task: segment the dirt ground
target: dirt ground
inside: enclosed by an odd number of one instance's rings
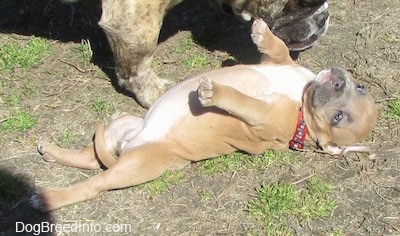
[[[51,43],[51,52],[40,66],[28,70],[18,69],[0,74],[3,87],[22,89],[34,88],[35,93],[24,94],[19,104],[11,107],[5,105],[4,98],[10,94],[2,90],[0,102],[0,120],[14,111],[24,109],[37,117],[37,125],[25,132],[2,132],[0,139],[0,175],[2,180],[8,180],[24,190],[2,198],[0,205],[0,235],[11,235],[15,220],[28,219],[32,224],[42,221],[64,224],[80,223],[95,224],[131,224],[132,232],[125,235],[263,235],[263,227],[246,212],[247,203],[254,197],[256,187],[263,182],[273,183],[282,180],[294,182],[314,174],[334,186],[333,198],[338,204],[329,217],[300,225],[296,220],[288,222],[295,235],[329,235],[340,231],[344,235],[400,235],[400,123],[386,116],[387,102],[400,97],[400,1],[346,0],[330,0],[330,27],[326,35],[312,48],[300,54],[299,63],[309,68],[314,72],[337,65],[343,66],[352,72],[355,77],[366,84],[382,111],[377,127],[365,143],[372,147],[373,152],[369,154],[350,154],[342,159],[332,159],[325,155],[313,152],[293,153],[299,161],[292,164],[269,167],[261,171],[249,171],[229,172],[210,176],[201,172],[197,164],[192,164],[184,170],[185,179],[161,194],[151,195],[137,187],[108,192],[94,200],[65,207],[50,214],[37,213],[27,206],[27,196],[38,188],[53,186],[64,186],[87,178],[98,172],[74,169],[44,162],[36,152],[36,143],[40,141],[61,142],[63,135],[69,137],[64,146],[72,148],[81,147],[90,141],[94,126],[99,121],[108,118],[93,110],[91,103],[102,97],[118,111],[142,115],[146,111],[115,87],[112,57],[103,34],[96,24],[99,15],[90,4],[64,5],[55,0],[51,6],[40,1],[5,1],[0,4],[0,44],[11,41],[22,42],[36,36],[46,37]],[[249,38],[249,25],[217,12],[207,1],[189,1],[175,8],[165,21],[153,65],[161,77],[177,80],[232,63],[252,63],[257,61],[258,55]],[[90,42],[93,52],[92,64],[78,56],[75,49],[80,45],[82,39]],[[201,55],[207,61],[199,66],[184,63],[195,55]],[[202,199],[199,193],[204,190],[211,192],[213,197],[210,201]],[[185,48],[191,33],[194,41],[189,50]],[[98,233],[90,232],[79,235],[110,235],[104,232]],[[2,184],[1,188],[13,188],[11,184]],[[7,189],[0,189],[3,195]]]

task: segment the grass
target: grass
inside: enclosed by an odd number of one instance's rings
[[[50,54],[51,50],[50,44],[48,40],[41,38],[34,38],[25,43],[7,42],[0,46],[0,72],[7,70],[12,70],[16,68],[20,68],[27,69],[33,68],[43,63],[43,59],[45,55]]]
[[[391,43],[395,43],[400,42],[400,36],[393,31],[389,31],[387,32],[386,32],[381,36],[384,41]]]
[[[184,65],[189,68],[201,68],[207,65],[209,62],[205,54],[195,54],[197,55],[193,55],[183,61]]]
[[[263,154],[257,155],[252,155],[244,153],[238,152],[226,155],[211,159],[206,160],[200,163],[200,170],[205,173],[211,175],[222,173],[228,171],[240,171],[246,169],[261,169],[273,164],[277,165],[287,163],[292,163],[297,161],[297,158],[293,156],[290,152],[282,152],[267,150]]]
[[[5,95],[4,104],[9,107],[10,107],[18,105],[21,101],[23,93],[24,92],[20,89],[14,88],[9,88],[7,92],[9,92],[9,93],[6,97]]]
[[[177,184],[183,180],[184,178],[184,172],[179,170],[177,171],[170,171],[166,172],[160,177],[156,179],[141,185],[139,185],[139,188],[143,190],[148,193],[148,194],[153,196],[164,192],[169,188]]]
[[[338,229],[334,229],[330,232],[329,236],[345,236],[345,234],[341,231],[343,230]]]
[[[193,45],[194,47],[195,43],[193,39],[191,34],[190,37],[182,38],[184,39],[180,40],[179,46],[178,46],[173,50],[175,53],[182,54],[190,50]]]
[[[199,193],[200,196],[202,201],[208,201],[214,199],[214,196],[212,192],[208,190],[200,190]]]
[[[221,67],[221,63],[220,61],[216,61],[210,60],[209,59],[206,55],[206,54],[199,52],[198,47],[194,39],[193,40],[193,35],[190,35],[190,36],[183,38],[179,41],[179,45],[173,49],[173,52],[177,54],[188,54],[189,56],[182,60],[184,66],[190,69],[195,69],[202,68],[210,64],[212,68],[219,68]],[[156,66],[154,64],[153,68]]]
[[[333,187],[316,177],[311,177],[303,188],[301,188],[290,183],[279,183],[271,185],[263,185],[256,189],[257,193],[257,197],[249,202],[248,210],[251,215],[259,220],[262,224],[264,226],[266,235],[293,235],[287,223],[296,219],[302,222],[328,216],[335,206],[335,202],[331,200],[329,196],[333,189]]]
[[[93,53],[90,42],[89,40],[82,40],[80,44],[74,48],[73,47],[73,51],[77,54],[78,58],[79,58],[83,61],[85,65],[90,65],[92,59]]]
[[[21,106],[21,102],[22,102],[24,98],[26,100],[32,97],[37,97],[40,93],[36,87],[35,86],[30,80],[29,82],[29,78],[18,78],[9,85],[5,86],[0,86],[0,92],[4,94],[3,96],[4,100],[4,105],[7,107],[12,107]],[[11,87],[14,86],[16,87]]]
[[[238,152],[199,162],[199,168],[202,173],[210,175],[216,175],[227,171],[231,171],[235,172],[247,169],[253,169],[255,170],[264,168],[269,165],[274,164],[292,163],[297,160],[297,159],[288,152],[265,151],[265,153],[258,155],[254,155]],[[172,172],[167,172],[160,177],[150,182],[140,185],[140,188],[152,196],[162,193],[169,188],[179,183],[184,177],[184,173],[181,171],[170,171]],[[207,201],[214,198],[212,192],[206,190],[202,190],[198,193],[203,201]]]
[[[400,120],[400,99],[395,99],[397,100],[390,101],[388,104],[388,108],[387,113],[388,117],[396,120]]]
[[[69,130],[65,130],[57,139],[57,143],[61,146],[66,146],[72,142],[73,138],[73,133]]]
[[[36,124],[37,120],[36,118],[27,112],[23,111],[22,111],[12,114],[0,122],[0,130],[3,131],[7,131],[11,130],[16,131],[25,131],[31,128]]]
[[[103,118],[101,119],[106,119],[112,115],[116,110],[113,104],[105,97],[100,97],[93,101],[92,101],[91,105],[90,105],[93,110],[98,113],[99,117]]]

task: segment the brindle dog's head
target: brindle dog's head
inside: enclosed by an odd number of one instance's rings
[[[321,71],[317,76],[315,80],[309,83],[304,92],[304,118],[309,129],[310,137],[324,150],[333,155],[342,155],[350,151],[368,151],[368,148],[363,146],[352,146],[362,140],[374,129],[378,114],[378,109],[372,98],[368,93],[364,85],[354,81],[350,73],[341,68],[331,68],[333,69]]]
[[[266,22],[273,33],[277,36],[282,39],[291,51],[299,51],[304,50],[314,45],[318,38],[326,32],[329,22],[328,3],[324,0],[218,0],[221,4],[223,9],[229,8],[234,13],[242,16],[243,19],[248,21],[252,18],[261,18]]]

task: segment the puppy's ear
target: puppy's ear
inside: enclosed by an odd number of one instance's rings
[[[328,145],[326,148],[322,148],[330,154],[333,155],[338,156],[342,156],[349,152],[370,152],[370,148],[366,146],[349,146],[341,147]]]

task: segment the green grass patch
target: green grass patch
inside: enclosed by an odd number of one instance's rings
[[[57,143],[61,146],[67,146],[68,144],[72,143],[73,137],[73,133],[69,130],[65,130],[57,139]]]
[[[181,40],[180,41],[179,45],[173,50],[175,53],[182,54],[190,50],[193,45],[195,45],[194,41],[192,37],[192,35],[189,36],[191,37],[184,38]]]
[[[82,40],[80,45],[76,46],[73,50],[84,63],[86,65],[87,65],[91,64],[91,60],[93,55],[93,53],[90,42],[89,40]]]
[[[5,95],[4,104],[9,107],[15,106],[19,104],[20,104],[22,97],[23,93],[21,89],[13,88],[9,88],[7,92],[9,92],[9,93],[6,97]]]
[[[199,192],[200,198],[201,196],[202,201],[209,201],[215,198],[214,197],[214,196],[212,192],[208,190],[200,190]]]
[[[207,65],[209,62],[206,56],[207,55],[201,54],[197,54],[188,58],[183,61],[184,65],[189,68],[201,68]]]
[[[0,130],[5,131],[13,130],[14,131],[25,131],[29,129],[35,125],[37,121],[35,117],[24,111],[22,111],[13,114],[1,121],[0,126]]]
[[[388,117],[396,120],[400,120],[400,99],[395,99],[397,100],[390,101],[388,104],[388,108],[387,113]]]
[[[29,69],[37,66],[43,63],[43,59],[45,55],[50,54],[51,50],[50,44],[48,40],[41,38],[34,38],[25,43],[7,42],[0,46],[0,72],[7,70],[11,70],[17,68]]]
[[[329,236],[345,236],[345,234],[341,231],[343,230],[338,229],[334,229],[330,232]]]
[[[313,177],[308,180],[306,185],[302,188],[299,186],[288,183],[279,183],[271,185],[263,185],[257,189],[257,198],[250,201],[249,204],[248,210],[251,215],[259,220],[264,227],[266,235],[294,235],[287,224],[287,223],[295,219],[304,222],[311,220],[328,216],[332,211],[335,206],[335,201],[330,199],[330,194],[334,188],[329,184],[324,182],[317,177]]]
[[[40,93],[36,87],[33,81],[28,78],[21,78],[17,77],[10,80],[0,82],[0,93],[2,94],[3,104],[7,107],[19,107],[23,105],[21,101],[29,100],[33,97],[37,97]]]
[[[106,119],[113,114],[116,110],[114,106],[110,101],[110,100],[105,97],[100,97],[93,101],[92,101],[91,105],[90,105],[93,110],[98,113],[98,114],[102,119]]]
[[[150,195],[155,195],[160,194],[167,190],[169,188],[177,184],[182,181],[183,178],[184,180],[184,175],[183,171],[177,170],[179,171],[170,171],[166,172],[160,177],[156,179],[141,185],[139,185],[139,188],[145,191]]]
[[[273,164],[277,165],[285,163],[295,163],[298,159],[289,152],[283,152],[267,150],[263,154],[257,155],[253,155],[240,152],[236,152],[231,154],[225,155],[200,162],[200,170],[205,173],[211,175],[222,173],[228,171],[232,171],[237,172],[246,169],[252,169],[256,170],[265,168],[265,167]]]

